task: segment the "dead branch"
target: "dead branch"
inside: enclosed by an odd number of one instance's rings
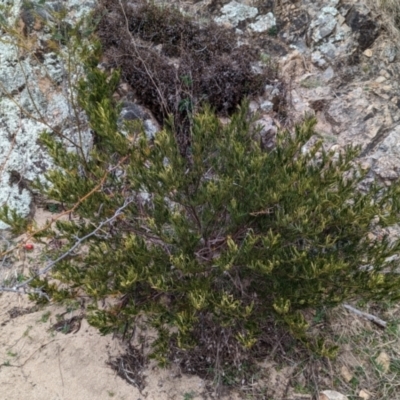
[[[27,286],[35,279],[40,276],[42,276],[48,272],[59,262],[68,256],[72,253],[83,243],[88,239],[93,236],[97,234],[104,226],[112,222],[116,219],[123,213],[124,209],[130,205],[133,201],[133,198],[127,198],[122,206],[115,211],[114,215],[99,224],[93,231],[86,235],[80,238],[75,236],[76,241],[74,245],[67,251],[61,255],[56,259],[48,263],[49,264],[40,270],[31,277],[17,285],[16,285],[11,288],[0,286],[0,292],[12,292],[22,294],[29,294],[36,293],[47,298],[48,300],[48,295],[39,289],[28,288]]]
[[[387,322],[373,315],[359,310],[347,304],[344,304],[343,307],[352,312],[355,313],[355,314],[367,319],[372,322],[383,328],[386,328],[387,324]]]

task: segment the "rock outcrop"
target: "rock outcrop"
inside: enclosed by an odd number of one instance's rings
[[[258,48],[262,55],[260,64],[274,62],[279,66],[281,80],[268,84],[263,95],[253,99],[251,108],[261,113],[260,122],[263,127],[261,134],[265,146],[272,146],[274,136],[278,128],[288,126],[304,117],[308,113],[314,113],[318,118],[318,130],[328,146],[339,149],[348,144],[359,144],[362,148],[360,159],[364,166],[372,168],[369,180],[379,179],[388,184],[400,175],[400,105],[399,84],[396,78],[400,72],[400,65],[395,38],[387,32],[387,25],[377,11],[376,5],[365,0],[324,0],[270,1],[262,2],[241,0],[212,2],[204,0],[199,2],[186,2],[183,11],[199,19],[211,19],[235,30],[240,41]],[[82,73],[78,64],[72,68],[58,53],[67,54],[68,44],[63,36],[82,16],[86,15],[96,6],[96,2],[70,0],[62,2],[16,1],[9,5],[7,1],[0,0],[3,6],[0,16],[2,22],[0,48],[0,204],[6,203],[23,215],[31,213],[33,196],[28,183],[38,178],[43,180],[43,173],[52,166],[50,159],[38,142],[38,135],[45,129],[58,134],[65,143],[79,143],[83,152],[88,152],[92,142],[92,135],[81,113],[79,129],[76,123],[77,111],[71,101],[72,87]],[[136,104],[133,91],[122,85],[122,94],[115,96],[125,102],[120,119],[144,118],[149,136],[153,136],[159,127],[148,111]],[[284,114],[278,102],[283,96],[286,100]]]

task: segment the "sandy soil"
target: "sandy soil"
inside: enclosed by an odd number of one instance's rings
[[[116,375],[106,363],[110,356],[115,356],[122,352],[121,345],[110,336],[103,337],[83,319],[79,332],[66,334],[49,329],[57,320],[55,316],[65,310],[52,306],[32,312],[32,304],[28,300],[13,294],[3,294],[0,298],[0,396],[1,400],[47,400],[134,399],[194,399],[207,398],[205,384],[200,378],[191,376],[180,376],[176,371],[160,369],[150,365],[146,372],[146,386],[142,393],[135,387]]]

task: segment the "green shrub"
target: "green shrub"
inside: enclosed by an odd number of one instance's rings
[[[376,241],[369,234],[372,230],[398,222],[399,205],[399,184],[387,188],[374,185],[364,192],[357,190],[368,171],[361,170],[354,161],[359,149],[348,146],[339,156],[324,150],[321,140],[311,145],[316,120],[309,117],[292,132],[279,132],[274,150],[266,151],[257,143],[258,129],[248,111],[248,102],[237,104],[248,91],[244,89],[249,80],[260,83],[256,75],[241,76],[228,103],[236,110],[227,124],[222,124],[215,111],[226,112],[219,99],[210,106],[195,100],[201,97],[201,74],[174,73],[173,94],[178,87],[185,94],[176,105],[162,109],[162,119],[172,110],[161,132],[150,142],[137,123],[127,123],[122,134],[117,127],[120,107],[112,97],[120,81],[120,73],[106,74],[97,69],[101,54],[100,42],[94,42],[90,48],[82,46],[80,54],[85,61],[86,77],[77,87],[79,106],[85,111],[96,140],[89,158],[82,151],[70,152],[65,149],[61,135],[43,132],[41,140],[47,146],[57,168],[47,173],[48,185],[36,184],[46,198],[70,211],[73,219],[56,222],[56,229],[42,230],[34,236],[55,240],[59,245],[47,255],[57,262],[53,268],[46,268],[29,283],[37,290],[31,296],[44,303],[48,297],[55,301],[87,299],[88,321],[103,333],[132,331],[138,323],[155,328],[159,334],[153,343],[153,356],[164,365],[175,354],[197,354],[210,370],[224,359],[232,359],[256,345],[258,338],[269,334],[270,324],[278,324],[303,343],[324,356],[333,353],[320,337],[311,338],[307,333],[306,310],[335,306],[352,299],[399,299],[400,280],[394,255],[399,251],[400,241],[389,242],[387,235]],[[164,95],[152,95],[165,85],[159,68],[151,71],[145,82],[152,108],[161,107]],[[167,17],[181,22],[182,35],[193,38],[193,48],[206,31],[182,22],[174,10]],[[121,67],[121,74],[139,80],[143,65],[137,63],[129,75],[128,67],[133,65],[132,54]],[[4,208],[0,216],[20,231],[25,225],[14,211]],[[132,26],[159,11],[150,6],[141,8]],[[168,41],[189,56],[193,50],[164,36],[159,41]],[[180,113],[184,115],[186,141],[181,140]],[[107,23],[97,15],[101,32],[107,33]],[[152,24],[140,34],[153,36]],[[214,43],[209,50],[218,51],[223,42]],[[166,61],[154,53],[157,62]],[[215,71],[224,70],[219,63]]]
[[[81,252],[74,251],[57,264],[50,276],[33,281],[33,287],[46,287],[47,295],[59,298],[86,296],[90,301],[88,320],[104,334],[118,330],[127,332],[138,320],[158,329],[153,356],[162,363],[166,363],[171,345],[188,350],[207,342],[207,332],[220,333],[249,349],[265,329],[267,321],[281,323],[298,339],[325,355],[330,354],[322,340],[307,338],[307,323],[301,311],[311,308],[335,306],[353,298],[376,299],[395,299],[399,297],[399,275],[395,273],[396,262],[387,258],[399,251],[400,241],[389,244],[388,236],[374,242],[368,235],[375,225],[386,226],[397,221],[399,206],[398,183],[386,188],[373,184],[365,194],[356,189],[367,173],[352,162],[359,150],[348,146],[339,157],[324,150],[320,140],[304,152],[303,147],[314,134],[315,119],[309,118],[296,128],[294,133],[280,132],[275,149],[269,152],[262,150],[255,139],[256,133],[245,102],[224,126],[207,105],[192,117],[189,156],[182,156],[177,145],[173,119],[150,143],[139,126],[127,126],[128,132],[125,136],[117,130],[118,111],[110,97],[119,80],[117,72],[110,77],[90,65],[86,81],[79,82],[79,101],[99,139],[88,160],[82,160],[80,154],[67,152],[51,135],[44,133],[42,137],[58,168],[47,174],[51,186],[41,188],[47,197],[74,209],[79,219],[56,222],[57,232],[49,230],[40,234],[60,238],[65,246],[53,256],[59,256],[86,235],[85,247]],[[89,236],[107,217],[111,221]],[[114,218],[116,209],[124,210]],[[59,281],[58,290],[53,280]]]

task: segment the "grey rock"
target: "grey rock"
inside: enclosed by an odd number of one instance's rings
[[[274,148],[276,135],[278,131],[273,119],[269,115],[265,115],[254,124],[259,128],[255,139],[259,141],[260,144],[263,149],[270,150]]]
[[[384,54],[387,59],[389,63],[393,63],[395,60],[397,55],[397,51],[395,46],[387,46],[384,51]]]
[[[323,55],[329,59],[334,60],[339,52],[339,50],[333,43],[329,42],[322,44],[318,47],[320,51]]]
[[[226,24],[226,23],[230,24],[235,27],[239,24],[239,22],[243,21],[250,18],[254,18],[258,14],[258,10],[257,8],[241,4],[235,1],[231,1],[231,2],[223,6],[221,10],[222,16],[215,18],[215,22],[222,24]]]
[[[355,5],[349,12],[346,16],[346,22],[353,32],[358,43],[359,51],[363,51],[371,47],[379,35],[379,28],[378,24],[374,21],[370,15],[369,9],[364,5]]]
[[[32,208],[32,196],[28,190],[15,183],[10,183],[10,177],[16,173],[24,181],[32,181],[38,178],[44,183],[44,173],[53,166],[50,157],[38,143],[39,135],[45,130],[51,132],[53,127],[61,127],[63,134],[77,143],[81,143],[85,154],[89,153],[92,140],[90,129],[83,127],[82,131],[78,132],[76,125],[70,125],[74,115],[69,99],[70,92],[65,80],[65,68],[62,61],[56,54],[44,53],[42,62],[28,54],[20,58],[20,51],[12,38],[2,31],[2,40],[0,45],[0,206],[7,204],[23,216],[28,215]],[[34,2],[30,3],[17,0],[11,2],[0,0],[0,4],[5,6],[1,15],[6,18],[5,24],[13,26],[18,23],[18,18],[22,17],[21,11],[25,10],[25,23],[32,24],[34,15],[33,10],[39,15],[51,22],[51,10],[60,11],[60,4],[49,2],[44,5]],[[83,15],[87,15],[94,3],[70,0],[61,4],[68,12],[64,22],[71,25]],[[49,30],[37,31],[38,42],[50,39]],[[78,67],[76,73],[71,74],[70,79],[74,84],[81,73]],[[20,105],[25,111],[37,119],[30,118],[22,112],[14,102]],[[51,126],[39,122],[43,115]],[[8,226],[0,221],[0,229],[4,229]],[[44,82],[52,82],[51,88]]]
[[[322,80],[326,82],[328,82],[332,80],[335,76],[335,73],[332,67],[330,65],[323,73],[321,76]]]
[[[62,65],[61,61],[57,55],[58,54],[52,53],[48,53],[44,55],[44,61],[43,63],[50,78],[56,83],[60,83],[62,80],[64,76],[64,69]]]
[[[260,104],[260,109],[265,112],[271,112],[273,109],[274,104],[270,101],[266,100]]]
[[[317,43],[328,36],[333,32],[336,27],[337,23],[336,16],[338,12],[336,8],[328,6],[322,8],[321,13],[316,20],[312,21],[311,25],[312,31],[313,29],[312,37],[315,43]]]
[[[319,400],[348,400],[348,397],[339,392],[332,390],[324,390],[323,392],[322,390],[320,397],[319,395]]]
[[[311,59],[314,64],[321,68],[326,66],[327,64],[327,62],[324,58],[320,51],[314,51],[311,56]]]
[[[375,161],[374,165],[374,169],[377,175],[383,179],[388,180],[398,179],[400,174],[400,126],[398,126],[393,129],[377,148],[376,151],[371,154],[370,158]]]
[[[160,128],[157,123],[153,120],[152,119],[148,119],[144,121],[144,128],[147,138],[151,140],[152,139],[155,137],[157,132],[159,132]]]
[[[276,20],[273,14],[270,12],[269,14],[263,15],[257,17],[255,22],[250,24],[249,25],[249,26],[253,31],[258,32],[266,32],[268,31],[272,28],[276,26]]]
[[[133,102],[128,101],[124,101],[122,104],[121,117],[122,119],[127,120],[132,120],[141,119],[143,120],[148,118],[148,115],[144,109],[137,104]]]

